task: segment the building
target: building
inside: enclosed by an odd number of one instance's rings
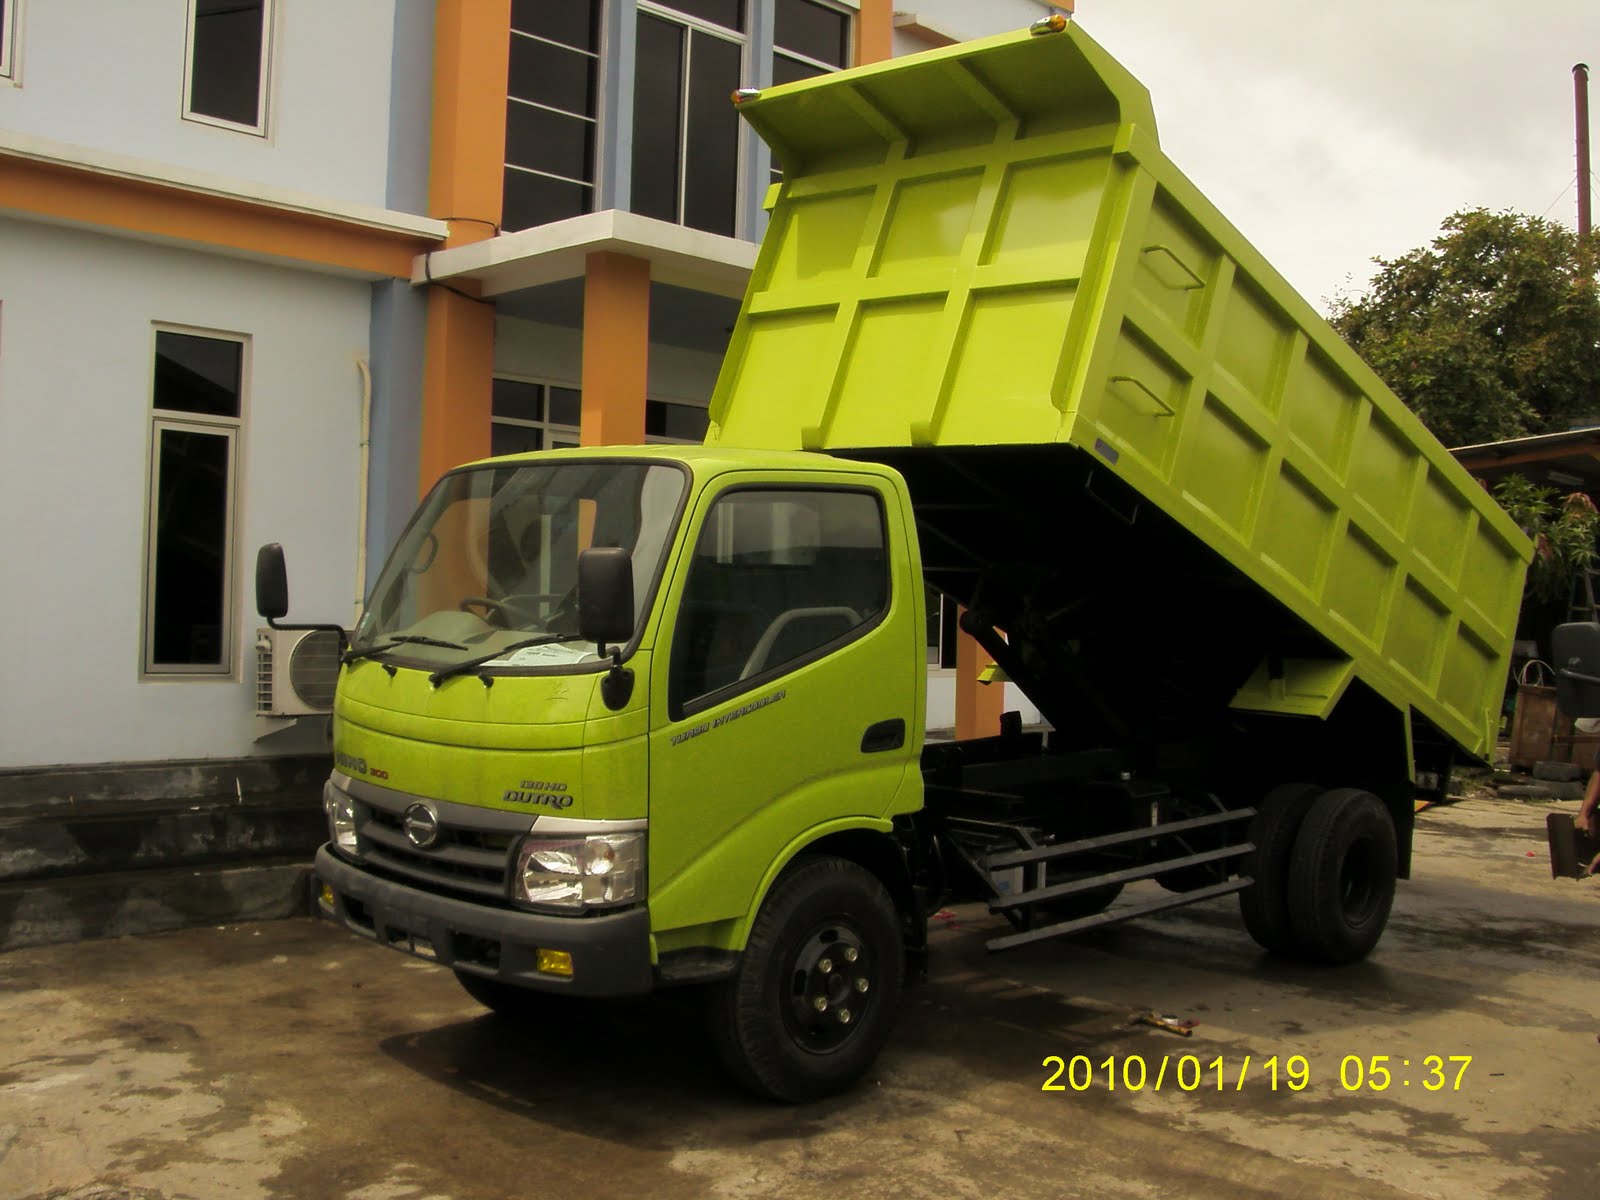
[[[491,453],[572,444],[696,440],[764,222],[763,196],[782,168],[736,117],[729,94],[1024,24],[1057,7],[1032,0],[904,0],[915,11],[895,13],[887,0],[382,0],[333,5],[287,0],[0,0],[0,478],[9,519],[0,524],[1,768],[281,756],[325,750],[326,723],[256,716],[256,628],[249,568],[259,543],[281,541],[289,560],[294,619],[350,623],[376,565],[425,489],[449,466]],[[953,613],[931,621],[932,723],[954,720]]]

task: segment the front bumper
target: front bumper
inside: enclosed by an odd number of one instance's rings
[[[397,950],[433,960],[452,968],[543,991],[594,997],[637,995],[651,991],[653,976],[648,912],[644,908],[580,917],[563,917],[494,908],[431,893],[372,875],[335,855],[326,844],[317,851],[314,868],[317,881],[333,891],[332,907],[319,899],[319,911],[346,928]],[[536,966],[538,949],[570,953],[573,967],[571,977],[540,973]]]

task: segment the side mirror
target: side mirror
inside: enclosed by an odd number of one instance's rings
[[[288,589],[285,557],[280,543],[262,545],[257,554],[255,584],[257,612],[270,623],[285,617],[288,610]]]
[[[603,647],[608,643],[624,644],[631,639],[635,625],[632,564],[629,552],[621,548],[589,548],[580,553],[578,561],[578,620],[580,637]]]
[[[1559,709],[1569,717],[1600,717],[1600,625],[1591,621],[1558,625],[1552,634],[1552,657],[1554,661]]]

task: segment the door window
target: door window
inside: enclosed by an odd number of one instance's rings
[[[883,509],[877,497],[868,491],[738,490],[719,498],[700,530],[685,586],[673,644],[670,701],[675,714],[717,702],[844,645],[876,623],[888,607],[889,589]]]

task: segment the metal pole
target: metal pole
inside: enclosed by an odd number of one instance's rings
[[[1588,65],[1580,63],[1573,67],[1575,95],[1575,104],[1578,193],[1578,231],[1580,238],[1587,238],[1591,230],[1591,192],[1590,149],[1588,103]]]

